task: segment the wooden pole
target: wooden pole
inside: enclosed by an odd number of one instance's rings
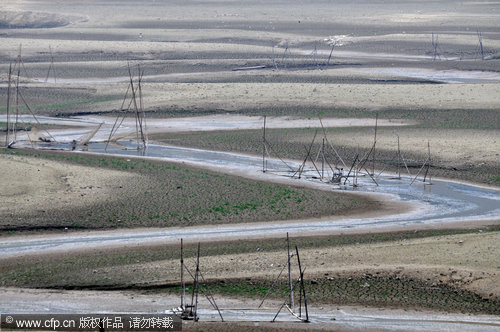
[[[147,142],[146,118],[145,113],[143,106],[142,89],[142,80],[144,72],[145,71],[141,71],[139,64],[138,66],[138,70],[139,74],[138,81],[139,99],[140,111],[140,117],[143,117],[140,119],[141,133],[144,148],[146,148]]]
[[[312,163],[315,169],[318,174],[319,178],[322,179],[322,176],[314,160],[313,160],[311,155],[310,154],[309,152],[308,157],[309,155],[309,159]],[[304,148],[306,149],[305,146]]]
[[[411,186],[414,182],[418,177],[418,176],[423,169],[426,165],[429,160],[430,159],[426,159],[426,160],[422,166],[419,170],[414,179],[413,179],[410,184]]]
[[[317,131],[316,131],[312,141],[308,149],[307,148],[307,153],[305,158],[302,164],[299,168],[292,176],[292,177],[296,175],[295,174],[299,173],[299,179],[300,179],[306,163],[309,158],[312,147],[314,143],[315,139],[317,135]]]
[[[18,64],[20,67],[21,65],[24,70],[27,77],[30,78],[30,77],[25,67],[24,62],[22,59],[22,44],[19,45],[18,62]]]
[[[142,76],[141,70],[139,64],[138,67],[138,81],[137,85],[138,85],[137,89],[139,96],[139,106],[136,111],[137,120],[139,125],[140,133],[140,140],[142,141],[143,147],[144,149],[146,146],[145,136],[144,132],[143,121],[144,114],[143,116],[142,101],[142,90],[141,86]]]
[[[345,185],[351,172],[355,165],[358,159],[359,155],[356,155],[352,165],[345,179],[344,184]]]
[[[266,293],[261,302],[259,306],[257,307],[260,308],[262,306],[265,301],[267,297],[268,296],[275,285],[280,277],[287,266],[285,264],[269,289]]]
[[[482,38],[482,33],[478,31],[477,32],[479,43],[479,48],[481,55],[481,60],[484,60],[484,52]]]
[[[374,136],[373,153],[372,171],[372,175],[376,174],[375,173],[375,168],[376,150],[377,135],[378,119],[378,111],[376,114],[376,119]]]
[[[332,46],[328,59],[326,65],[328,68],[332,55],[335,45],[335,43],[333,43]]]
[[[430,145],[429,141],[428,143],[428,154],[429,162],[428,166],[429,174],[429,184],[432,184],[431,179],[430,171],[431,163]]]
[[[325,138],[323,138],[322,143],[322,147],[321,151],[322,155],[322,165],[321,178],[323,181],[324,176],[324,172],[325,158]]]
[[[137,102],[136,90],[135,89],[133,83],[133,77],[131,72],[130,65],[129,64],[128,68],[132,93],[132,98],[134,105],[135,112],[136,128],[137,148],[140,149],[140,146],[139,141],[141,140],[145,142],[144,138],[144,134],[142,126],[142,121],[139,114],[139,108]],[[139,83],[140,85],[140,80],[141,74],[139,71]]]
[[[430,169],[431,156],[430,153],[430,144],[428,141],[428,152],[427,165],[426,170],[424,176],[423,182],[425,182]],[[429,184],[431,184],[430,175],[429,176]]]
[[[19,121],[19,91],[20,73],[20,69],[19,67],[17,72],[16,87],[16,120],[14,123],[13,129],[14,137],[14,141],[18,140],[17,139],[17,125]]]
[[[224,319],[220,310],[212,294],[208,288],[207,283],[200,269],[200,275],[204,284],[206,289],[203,291],[206,297],[212,306],[217,310],[222,322],[224,322]],[[206,290],[206,295],[205,293]]]
[[[139,149],[139,131],[138,127],[137,106],[136,97],[135,99],[136,92],[133,81],[133,78],[130,67],[130,64],[128,64],[128,69],[130,82],[132,93],[132,102],[134,103],[135,111],[135,117],[136,135],[137,149]]]
[[[110,141],[111,141],[112,137],[120,127],[121,123],[117,126],[120,115],[118,115],[116,119],[110,132],[110,134],[106,143],[105,150],[106,152]],[[123,108],[128,96],[128,93],[131,87],[130,83],[129,83],[120,108],[120,111],[124,109]],[[123,115],[122,123],[125,116],[125,115]],[[128,108],[130,108],[130,103],[129,106]],[[116,131],[115,129],[116,127]]]
[[[289,47],[288,44],[289,43],[286,43],[284,53],[283,51],[283,55],[281,61],[282,66],[285,68],[287,67],[285,63],[285,59],[286,55],[287,52]]]
[[[272,49],[272,57],[273,67],[276,69],[278,69],[275,56],[275,46],[273,42]]]
[[[264,115],[263,133],[263,159],[262,170],[264,174],[266,172],[265,161],[266,143],[266,116]]]
[[[28,104],[18,89],[18,91],[19,95],[24,104],[39,126],[42,127],[42,126],[35,114]],[[49,130],[44,129],[44,130],[53,141],[54,142],[56,142],[56,139],[47,131]]]
[[[354,169],[354,174],[353,187],[357,187],[358,185],[358,173],[359,171],[357,167],[355,168]],[[359,152],[360,148],[359,144],[357,144],[356,153],[356,158],[359,158]]]
[[[291,310],[294,311],[294,305],[293,286],[292,278],[291,265],[290,244],[289,239],[289,235],[287,231],[287,240],[288,260],[288,264],[289,284],[289,301]]]
[[[315,42],[313,54],[313,61],[315,66],[317,66],[318,65],[317,60],[317,43]]]
[[[301,287],[301,292],[302,290],[301,298],[303,295],[304,301],[304,306],[306,318],[304,321],[305,322],[309,322],[308,315],[307,299],[305,290],[304,281],[304,272],[301,267],[301,263],[299,253],[298,248],[299,247],[295,246],[297,257],[298,264],[299,268],[300,277]]]
[[[183,245],[183,240],[181,237],[181,255],[180,259],[181,267],[181,285],[182,289],[181,298],[181,307],[183,311],[185,307],[185,290],[184,271],[184,264]]]
[[[51,68],[54,76],[54,83],[57,83],[55,68],[54,64],[54,60],[52,50],[50,46],[49,47],[50,55],[51,59],[51,63],[50,63],[46,77],[45,81],[46,83],[49,79]]]
[[[401,157],[400,146],[400,142],[399,135],[397,135],[398,149],[398,179],[401,179]]]
[[[326,140],[326,141],[330,146],[345,168],[347,168],[347,167],[344,161],[340,156],[337,151],[329,141],[326,135],[326,131],[322,122],[322,120],[320,116],[319,119],[322,129],[324,137]],[[337,167],[337,164],[336,165]]]
[[[10,119],[10,98],[11,82],[12,68],[12,64],[10,64],[9,67],[8,80],[7,99],[7,109],[6,128],[6,135],[5,146],[8,146],[10,142],[9,143]]]
[[[194,315],[194,321],[198,322],[199,318],[197,314],[198,301],[199,285],[199,275],[200,269],[199,269],[200,249],[200,243],[198,243],[197,258],[196,270],[195,275],[195,296]]]

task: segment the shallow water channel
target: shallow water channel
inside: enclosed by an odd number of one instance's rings
[[[500,193],[496,190],[440,180],[432,180],[432,185],[423,184],[418,179],[410,186],[412,178],[404,177],[400,180],[394,179],[392,175],[380,175],[377,179],[378,186],[368,177],[361,177],[358,181],[359,186],[354,188],[348,184],[344,186],[328,184],[333,190],[362,191],[383,194],[390,194],[395,200],[413,202],[421,206],[417,213],[407,214],[403,217],[405,223],[443,222],[448,220],[473,219],[479,219],[500,217]],[[145,151],[138,151],[134,148],[134,143],[129,142],[124,145],[127,149],[116,145],[108,146],[107,153],[121,155],[137,155],[149,157],[154,157],[216,167],[222,170],[233,170],[237,169],[257,172],[262,169],[262,157],[251,156],[238,154],[158,145],[149,145]],[[299,166],[295,161],[285,161],[286,163],[276,159],[266,159],[266,164],[268,171],[279,176],[291,176]],[[319,175],[310,168],[302,179],[306,181],[319,181]],[[384,221],[374,218],[375,223],[402,222],[401,217],[394,216],[382,218]],[[95,143],[88,149],[94,152],[103,152],[103,144]],[[349,225],[355,227],[351,222]]]
[[[317,174],[310,169],[306,171],[301,179],[290,179],[289,175],[294,174],[281,160],[268,159],[266,176],[282,179],[286,176],[292,184],[302,181],[312,181],[321,186],[326,186],[332,190],[357,191],[374,193],[385,196],[395,202],[408,202],[417,207],[412,211],[401,214],[373,217],[346,217],[341,219],[337,217],[285,222],[206,226],[126,231],[95,232],[76,235],[66,234],[62,236],[52,236],[48,239],[35,237],[18,241],[6,239],[0,242],[0,255],[17,254],[34,251],[129,243],[140,243],[158,241],[176,241],[181,238],[195,240],[221,238],[232,238],[270,236],[280,236],[288,232],[292,235],[302,235],[306,233],[325,233],[352,229],[367,230],[380,229],[396,226],[411,226],[471,220],[498,220],[500,216],[500,194],[497,190],[440,180],[432,180],[432,185],[425,185],[418,179],[410,186],[411,178],[406,176],[400,180],[391,178],[390,174],[382,175],[377,178],[378,186],[368,177],[360,177],[358,181],[359,187],[333,185],[329,183],[321,183]],[[260,157],[150,144],[145,151],[137,151],[133,142],[126,142],[121,145],[108,145],[107,154],[127,156],[160,158],[169,161],[183,162],[194,165],[215,167],[222,172],[260,176],[262,168],[262,158]],[[87,150],[94,153],[104,153],[105,143],[92,143]],[[288,166],[295,169],[299,166],[297,162],[287,161]],[[57,148],[69,147],[61,145]]]

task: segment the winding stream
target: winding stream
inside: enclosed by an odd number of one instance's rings
[[[433,185],[424,185],[418,179],[412,186],[409,176],[398,181],[387,174],[378,177],[378,186],[368,177],[359,177],[359,187],[354,189],[350,186],[339,186],[320,182],[312,169],[308,169],[300,180],[282,176],[291,173],[280,160],[270,159],[267,163],[268,171],[265,175],[270,180],[286,179],[292,183],[303,181],[311,181],[330,190],[338,190],[367,192],[383,195],[395,202],[411,202],[416,208],[410,212],[386,216],[356,218],[352,217],[317,219],[283,222],[274,222],[230,225],[215,225],[178,228],[150,229],[75,233],[47,237],[37,236],[20,239],[3,239],[0,243],[0,257],[49,250],[70,249],[75,248],[150,242],[174,242],[182,238],[188,240],[232,239],[267,236],[281,236],[287,232],[293,235],[315,234],[320,233],[324,234],[351,229],[367,231],[398,226],[410,227],[427,224],[436,224],[457,221],[498,220],[500,216],[500,194],[498,190],[441,180],[432,180]],[[153,158],[213,168],[228,173],[245,174],[257,177],[261,176],[262,158],[253,156],[150,144],[145,151],[137,151],[134,142],[125,142],[120,145],[109,145],[107,154],[145,158]],[[105,143],[91,143],[88,152],[104,153]],[[286,163],[295,169],[299,166],[296,162],[290,161]],[[49,148],[68,148],[68,145],[61,144]]]

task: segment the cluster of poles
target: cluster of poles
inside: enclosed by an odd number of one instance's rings
[[[9,65],[7,90],[6,127],[5,146],[10,148],[17,142],[17,134],[22,126],[24,130],[27,126],[24,120],[22,110],[25,109],[30,113],[34,120],[41,129],[43,127],[32,109],[26,101],[21,90],[20,82],[21,72],[23,70],[27,78],[29,77],[21,55],[21,45],[14,65]],[[37,137],[32,137],[32,135],[27,135],[32,146],[35,140],[46,142],[56,142],[55,138],[46,130],[44,128],[45,135],[40,135]],[[55,78],[55,70],[52,61],[47,74],[47,80],[51,71],[53,72]]]
[[[138,64],[137,69],[138,73],[137,78],[137,82],[134,82],[134,76],[131,69],[130,64],[128,64],[129,83],[121,105],[120,110],[125,110],[123,114],[119,114],[115,120],[106,143],[105,151],[107,151],[109,143],[130,135],[128,134],[121,136],[116,135],[118,130],[129,113],[132,110],[135,120],[135,128],[137,148],[138,150],[142,149],[146,149],[148,141],[147,131],[146,116],[143,105],[142,82],[144,72]],[[128,104],[126,109],[123,108]]]
[[[9,66],[7,90],[7,104],[5,146],[11,149],[18,140],[18,132],[22,130],[26,131],[28,140],[33,148],[35,143],[43,142],[53,144],[58,142],[40,122],[34,111],[27,102],[23,95],[20,83],[21,71],[23,71],[25,76],[29,79],[29,75],[25,67],[21,54],[21,45],[15,63]],[[117,131],[131,110],[135,116],[137,149],[146,149],[148,140],[146,122],[146,116],[143,105],[142,88],[142,82],[144,71],[138,66],[138,75],[135,79],[130,64],[128,66],[129,82],[120,110],[126,110],[122,114],[118,115],[110,132],[108,140],[106,142],[106,151],[109,143],[131,135],[130,133],[118,136]],[[92,130],[87,134],[71,142],[71,147],[73,151],[79,145],[85,148],[91,140],[101,128],[104,123],[100,123]],[[46,75],[45,82],[49,80],[51,72],[55,83],[57,82],[52,49],[50,49],[51,62]],[[35,123],[27,123],[22,110],[27,110]],[[43,129],[43,134],[38,131],[37,127]],[[27,127],[31,127],[31,131],[27,131]],[[128,104],[126,109],[123,107]]]
[[[295,168],[288,162],[283,159],[268,140],[266,134],[266,126],[267,116],[264,117],[262,140],[262,173],[269,172],[268,163],[268,158],[277,158],[286,167],[285,171],[289,177],[301,179],[305,172],[312,172],[318,174],[311,177],[317,179],[331,183],[346,186],[348,181],[354,187],[358,187],[358,178],[361,176],[368,176],[377,187],[379,185],[377,178],[385,171],[386,167],[390,164],[397,158],[397,179],[401,179],[401,171],[404,166],[410,178],[412,177],[405,159],[401,151],[399,136],[397,136],[397,153],[377,175],[375,172],[378,117],[378,113],[375,120],[374,135],[374,139],[370,149],[363,155],[357,154],[349,167],[328,139],[325,128],[320,117],[319,120],[323,136],[321,144],[315,158],[312,152],[313,147],[318,135],[318,131],[315,131],[312,141],[308,146],[304,146],[305,154],[301,164]],[[431,184],[430,169],[431,164],[430,143],[427,143],[428,153],[427,158],[409,185],[413,184],[425,168],[423,182],[427,184]],[[335,157],[335,162],[330,162],[327,157],[327,149],[329,148]],[[308,163],[313,167],[307,169]]]
[[[180,306],[172,310],[184,320],[192,320],[196,322],[199,320],[199,297],[202,292],[212,307],[217,311],[221,321],[225,321],[222,314],[223,309],[220,309],[208,287],[208,284],[200,268],[200,243],[198,243],[195,270],[193,274],[186,265],[184,259],[184,250],[183,239],[181,239],[180,269],[181,289],[181,297]],[[295,245],[295,254],[299,271],[299,277],[294,281],[292,270],[292,259],[294,255],[290,249],[290,240],[287,232],[287,264],[285,264],[258,306],[258,309],[262,308],[264,303],[282,275],[286,268],[288,268],[288,295],[271,321],[275,321],[285,307],[293,317],[303,322],[309,322],[309,316],[306,292],[304,281],[304,274],[305,270],[302,266],[300,259],[298,247]],[[186,293],[186,273],[191,277],[193,286],[190,295]],[[294,290],[298,289],[298,304]],[[253,310],[249,307],[248,310]]]
[[[432,50],[433,60],[441,60],[441,56],[443,53],[439,43],[439,35],[437,34],[432,33]],[[479,58],[481,60],[485,60],[485,52],[483,44],[483,37],[482,33],[478,29],[477,32],[478,43],[475,50],[474,54],[474,60],[478,59]]]

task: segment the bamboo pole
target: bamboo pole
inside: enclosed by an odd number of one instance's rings
[[[19,67],[17,72],[16,87],[16,120],[14,123],[13,129],[14,137],[14,143],[17,139],[17,125],[19,121],[19,91],[20,73],[20,69]]]
[[[479,43],[479,48],[481,55],[481,60],[484,60],[484,51],[482,39],[482,33],[477,30],[477,34]]]
[[[24,62],[22,59],[21,50],[22,52],[22,45],[21,43],[19,47],[19,51],[18,58],[19,64],[24,70],[27,77],[27,78],[31,78],[30,77],[25,67]]]
[[[359,155],[357,154],[355,157],[355,158],[352,165],[351,166],[351,167],[345,179],[344,184],[345,185],[351,172],[355,165],[358,159]]]
[[[289,301],[292,311],[294,311],[294,305],[293,286],[292,276],[291,267],[291,263],[290,248],[289,235],[287,231],[287,240],[288,260],[288,265],[289,293]]]
[[[335,153],[336,155],[342,163],[345,168],[347,168],[347,167],[344,161],[340,156],[337,151],[329,141],[326,135],[326,131],[322,122],[322,120],[320,116],[319,119],[322,129],[324,137],[326,140],[326,141],[330,146]],[[336,164],[335,166],[337,166]]]
[[[114,135],[119,128],[121,124],[117,127],[116,126],[121,115],[119,114],[116,119],[110,132],[110,134],[106,143],[105,150],[106,152],[110,141],[111,141],[113,135]],[[123,110],[123,107],[128,96],[128,92],[129,92],[131,86],[129,82],[129,84],[124,97],[122,101],[122,104],[120,108],[120,111]],[[115,130],[116,127],[116,131]]]
[[[327,59],[326,67],[328,67],[331,59],[332,55],[335,45],[335,43],[333,43],[332,46],[331,50],[329,54],[328,61]]]
[[[142,139],[143,138],[142,127],[140,124],[140,118],[138,113],[139,111],[137,103],[136,95],[136,91],[134,87],[133,78],[130,67],[130,65],[129,64],[128,69],[129,75],[131,87],[132,87],[132,100],[134,105],[135,115],[136,129],[136,133],[137,149],[140,149],[140,139]]]
[[[10,142],[9,141],[9,136],[10,126],[9,128],[10,122],[10,98],[11,82],[12,68],[12,64],[10,64],[9,67],[8,80],[7,99],[7,109],[6,128],[6,133],[5,146],[8,146]]]
[[[275,285],[280,277],[287,266],[288,265],[284,265],[280,272],[269,289],[266,293],[261,302],[259,306],[257,307],[260,308],[262,306],[265,301],[267,297],[268,296]]]
[[[295,312],[291,310],[291,308],[285,303],[289,300],[288,299],[283,302],[278,311],[274,317],[271,322],[274,322],[283,308],[283,307],[287,307],[288,310],[292,315],[300,320],[302,320]],[[296,280],[295,283],[296,286],[300,284],[300,280]],[[305,267],[304,270],[302,271],[305,271]]]
[[[205,295],[212,306],[217,310],[222,322],[224,322],[224,319],[218,306],[212,294],[208,288],[207,285],[207,283],[200,269],[200,275],[205,286],[207,294],[205,294]],[[206,291],[201,290],[204,292]]]
[[[377,135],[378,119],[378,111],[376,114],[375,130],[374,135],[373,153],[372,170],[372,175],[376,174],[375,173],[375,168],[376,150]]]
[[[411,182],[410,185],[412,185],[417,178],[418,176],[426,165],[428,161],[428,159],[426,159],[426,160],[418,172],[415,177]]]
[[[322,178],[321,174],[315,162],[312,158],[309,152],[308,157],[309,155],[309,159],[312,163],[315,169],[318,174],[319,177]]]
[[[140,110],[142,118],[140,124],[141,122],[141,126],[142,130],[141,130],[143,137],[142,137],[144,148],[146,148],[147,142],[148,140],[146,122],[146,114],[143,107],[142,88],[142,79],[144,74],[144,70],[140,71],[140,66],[138,66],[139,74],[139,83],[138,81],[139,87],[139,98]]]
[[[288,43],[286,43],[284,52],[283,53],[282,60],[281,58],[281,63],[284,69],[285,68],[287,67],[285,62],[285,58],[288,50],[289,48],[289,47]]]
[[[272,47],[272,57],[273,67],[276,69],[278,69],[275,56],[275,46],[273,42]]]
[[[183,240],[181,237],[181,254],[180,258],[181,268],[181,289],[182,287],[181,294],[181,307],[183,311],[185,307],[185,289],[184,270],[184,261],[183,244]]]
[[[299,268],[300,278],[301,287],[302,295],[304,299],[304,306],[305,310],[306,318],[304,322],[309,322],[308,315],[307,299],[305,290],[304,279],[304,272],[301,267],[301,263],[299,253],[298,248],[299,247],[295,246],[297,257],[298,264]],[[301,313],[300,316],[301,318]]]
[[[263,132],[263,148],[262,157],[263,159],[262,170],[264,174],[266,172],[265,161],[266,143],[266,115],[264,115]]]
[[[300,179],[306,163],[309,158],[310,153],[316,137],[317,133],[317,131],[316,131],[312,141],[308,149],[306,149],[307,152],[306,157],[305,157],[303,162],[299,168],[292,176],[293,178],[298,172],[299,174],[299,179]]]
[[[323,181],[324,175],[325,158],[325,138],[323,138],[322,143],[321,154],[322,152],[322,165],[321,178]]]
[[[32,109],[31,109],[21,93],[20,94],[20,90],[19,93],[19,97],[20,95],[21,99],[25,105],[28,110],[31,114],[35,120],[40,126],[41,128],[41,124],[34,113]],[[53,141],[56,142],[55,138],[45,129],[44,130]]]
[[[195,275],[195,296],[194,315],[194,320],[196,323],[199,319],[198,315],[197,314],[198,301],[199,285],[199,275],[200,271],[199,267],[200,251],[200,243],[198,243],[197,258],[196,270]]]
[[[407,165],[406,161],[402,155],[401,156],[402,160],[409,176],[411,177],[411,174]]]
[[[283,160],[279,154],[274,151],[270,143],[266,140],[266,146],[265,144],[266,150],[266,152],[269,156],[270,154],[268,150],[268,149],[271,150],[272,153],[278,157],[278,158],[284,165],[290,169],[290,171],[295,172],[292,176],[293,177],[296,173],[296,171],[288,164]],[[267,165],[267,160],[266,162],[266,167]],[[266,168],[267,170],[267,167]]]
[[[430,170],[431,157],[430,152],[430,142],[428,142],[428,156],[427,160],[428,160],[426,171],[424,175],[423,183],[424,181],[425,183],[428,173],[429,175],[429,184],[431,184],[431,180],[429,172]]]
[[[51,62],[49,66],[47,74],[45,80],[45,82],[49,82],[48,81],[50,74],[51,69],[54,76],[54,83],[57,83],[55,68],[53,55],[51,47],[49,45],[49,50],[50,54]]]

